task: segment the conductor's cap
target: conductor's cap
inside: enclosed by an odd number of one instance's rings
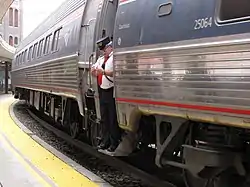
[[[96,43],[100,50],[102,50],[107,46],[112,46],[112,42],[108,36],[106,37],[105,37],[97,41]]]

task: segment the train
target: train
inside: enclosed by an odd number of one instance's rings
[[[135,149],[140,152],[148,148],[153,149],[155,154],[155,164],[160,168],[173,167],[178,168],[182,171],[184,180],[187,187],[236,187],[249,186],[249,178],[250,123],[250,2],[246,0],[139,0],[69,0],[64,3],[19,44],[12,62],[11,74],[13,94],[16,99],[24,99],[33,107],[51,117],[54,121],[67,129],[71,136],[75,138],[82,132],[93,147],[97,147],[101,134],[101,125],[99,99],[96,79],[90,75],[90,67],[101,54],[97,47],[95,42],[104,36],[109,36],[113,39],[114,51],[114,85],[117,113],[119,125],[124,131],[124,137],[113,156],[128,156],[133,153]]]

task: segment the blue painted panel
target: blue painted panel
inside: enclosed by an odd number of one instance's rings
[[[203,37],[206,32],[211,32],[212,28],[208,28],[203,30],[194,30],[195,22],[196,19],[208,17],[213,17],[214,13],[213,9],[214,5],[211,0],[205,7],[204,5],[204,1],[198,0],[177,0],[173,1],[172,8],[172,14],[161,17],[158,16],[158,7],[162,4],[167,2],[163,0],[154,1],[148,0],[146,5],[144,9],[144,16],[145,18],[142,26],[144,31],[144,35],[142,40],[143,44],[161,43],[179,40],[189,39],[199,37]]]
[[[137,0],[135,5],[132,3],[119,7],[118,12],[126,11],[129,10],[132,16],[128,16],[121,19],[121,14],[116,15],[118,16],[116,27],[115,40],[121,38],[127,41],[120,44],[115,47],[124,47],[137,46],[140,40],[142,44],[154,44],[193,39],[219,36],[246,33],[250,31],[250,22],[244,22],[227,25],[217,25],[215,20],[216,14],[216,7],[218,3],[218,0],[167,0]],[[160,17],[158,15],[158,7],[162,4],[166,3],[171,1],[173,5],[171,14],[166,16]],[[195,25],[195,21],[202,18],[212,18],[212,26],[198,30],[194,29]],[[135,27],[129,28],[122,31],[118,30],[118,24],[129,23]],[[142,11],[141,19],[138,20],[138,14]],[[136,15],[134,11],[138,11]]]
[[[137,0],[128,4],[119,6],[117,13],[115,25],[114,40],[114,45],[118,47],[119,46],[126,46],[137,45],[139,44],[140,30],[140,23],[143,19],[141,16],[143,11],[144,3],[144,1]]]

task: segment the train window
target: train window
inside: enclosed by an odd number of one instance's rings
[[[16,64],[19,65],[20,57],[20,55],[18,55]]]
[[[22,52],[21,55],[21,63],[24,63],[24,52]]]
[[[27,48],[24,53],[24,60],[22,61],[26,62],[27,60],[27,50],[28,52]]]
[[[22,58],[21,54],[19,54],[19,58],[18,62],[19,66],[22,62]]]
[[[219,17],[219,22],[225,22],[240,21],[245,20],[250,18],[250,8],[249,10],[250,5],[250,1],[248,0],[221,0],[220,3],[219,12],[218,19]]]
[[[38,43],[37,42],[34,46],[32,55],[32,59],[33,59],[37,56],[34,55],[36,55],[37,47]]]
[[[19,54],[18,61],[18,65],[22,64],[22,58],[21,54]]]
[[[15,63],[15,65],[18,65],[19,57],[19,55],[17,55]]]
[[[58,50],[58,46],[59,40],[60,32],[62,28],[59,29],[54,32],[54,34],[52,46],[52,51],[57,51]]]
[[[18,63],[18,65],[20,65],[22,60],[21,58],[21,54],[19,54]]]
[[[51,34],[46,37],[44,49],[43,54],[48,54],[50,50],[52,34]]]
[[[32,60],[31,59],[32,51],[33,47],[32,45],[29,49],[28,56],[28,61]]]
[[[161,4],[158,9],[158,16],[160,17],[165,16],[171,14],[172,10],[172,3],[164,3],[166,4]]]
[[[40,40],[37,53],[37,57],[41,57],[42,53],[43,46],[44,40],[43,38],[42,40]]]
[[[15,61],[15,65],[19,64],[18,63],[19,55],[17,55]]]
[[[18,64],[20,64],[20,63],[21,59],[20,61],[21,55],[20,53],[19,55]]]

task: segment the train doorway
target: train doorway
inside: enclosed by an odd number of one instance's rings
[[[113,35],[115,22],[116,16],[119,0],[104,0],[102,7],[102,10],[98,17],[99,18],[98,23],[99,21],[99,27],[97,28],[98,32],[97,30],[96,40],[100,39],[100,38],[108,36],[112,39],[111,40],[113,39]]]
[[[116,17],[116,16],[119,0],[102,0],[104,1],[100,4],[98,12],[96,21],[95,28],[94,40],[95,42],[104,37],[109,36],[111,40],[113,40],[113,36]],[[93,89],[94,93],[90,92],[88,93],[96,94],[96,97],[94,97],[95,110],[97,121],[99,121],[99,123],[96,123],[92,124],[91,127],[91,135],[92,144],[97,147],[99,140],[100,140],[102,135],[102,131],[100,123],[101,123],[100,118],[101,120],[99,97],[97,79],[93,79],[93,85],[91,80],[90,82],[91,88],[89,91]],[[93,63],[90,59],[88,64],[95,63],[97,59],[98,59],[102,52],[98,49],[96,44],[94,44],[94,53],[95,58],[93,58]]]

